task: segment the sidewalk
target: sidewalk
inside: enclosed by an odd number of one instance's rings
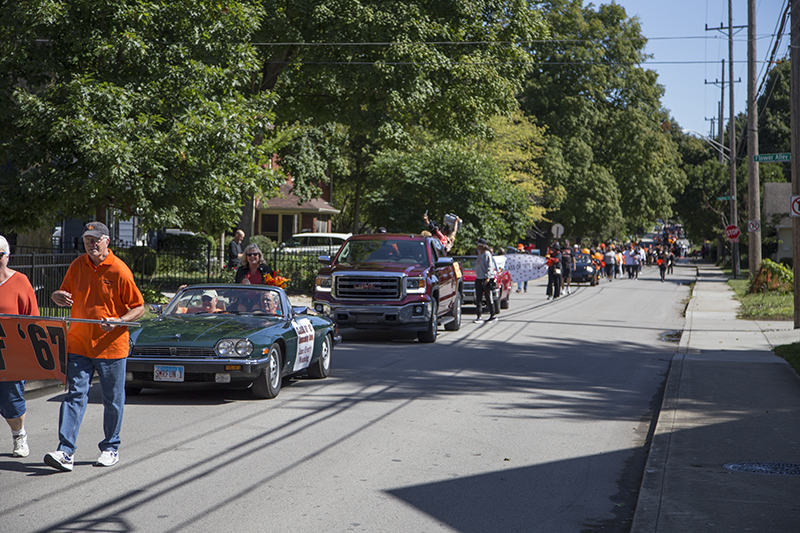
[[[737,303],[722,271],[713,265],[698,264],[697,281],[686,314],[686,322],[679,348],[673,359],[643,479],[632,529],[633,533],[654,532],[777,532],[800,531],[800,378],[788,364],[772,352],[772,346],[800,341],[800,330],[793,330],[793,323],[784,321],[766,322],[736,319]],[[745,471],[726,468],[732,462]]]

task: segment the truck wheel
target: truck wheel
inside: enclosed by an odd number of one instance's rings
[[[438,303],[436,300],[432,300],[431,305],[431,316],[426,330],[418,332],[418,341],[424,343],[434,343],[436,340],[438,332],[437,330],[438,326]]]
[[[457,292],[453,308],[450,313],[454,320],[444,325],[447,331],[457,331],[460,329],[462,318],[462,294],[459,292]]]

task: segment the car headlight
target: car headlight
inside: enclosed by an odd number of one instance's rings
[[[331,276],[323,276],[321,275],[316,277],[315,283],[317,291],[322,292],[331,292],[332,284],[332,280]]]
[[[221,339],[214,348],[218,356],[223,357],[247,357],[253,352],[253,344],[247,339]]]
[[[425,278],[419,277],[410,277],[406,279],[406,290],[407,294],[424,294],[426,290]]]
[[[586,267],[587,272],[591,273],[592,271],[593,273],[593,267],[589,266]]]

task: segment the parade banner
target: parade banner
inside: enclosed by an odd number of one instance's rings
[[[528,254],[509,254],[501,256],[495,256],[495,260],[499,268],[503,268],[501,265],[501,257],[505,267],[510,272],[513,282],[517,283],[534,280],[547,275],[547,266],[545,257]]]
[[[66,342],[67,322],[78,322],[104,324],[102,320],[44,317],[0,314],[0,381],[39,380],[56,379],[66,383],[67,346]],[[141,326],[137,322],[113,322],[117,326]]]
[[[0,316],[0,381],[39,380],[57,379],[64,383],[66,382],[66,325],[64,321],[31,316],[25,318]]]

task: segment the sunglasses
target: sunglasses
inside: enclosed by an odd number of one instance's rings
[[[211,301],[213,298],[209,296],[204,296],[200,299],[203,301]]]
[[[248,253],[245,255],[250,256],[260,256],[260,254],[258,253]]]
[[[7,254],[4,252],[0,252],[0,258],[4,257]]]

